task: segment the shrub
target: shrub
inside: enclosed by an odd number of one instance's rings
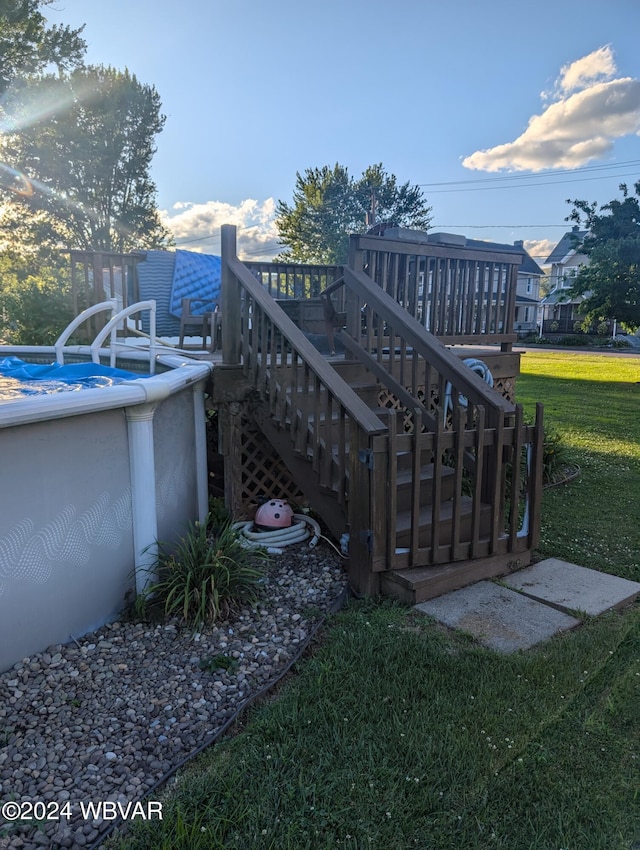
[[[559,323],[556,321],[552,321],[550,327],[551,332],[557,332],[559,329]]]
[[[29,276],[24,279],[12,272],[3,273],[3,278],[0,282],[0,303],[1,309],[0,336],[6,344],[51,345],[73,318],[70,285],[67,273],[53,269],[43,269],[36,275]]]
[[[552,483],[557,480],[558,476],[563,473],[568,463],[566,449],[560,433],[551,427],[545,426],[544,430],[543,447],[543,483]]]
[[[238,533],[229,521],[211,533],[208,516],[207,522],[191,524],[187,535],[174,547],[159,544],[157,568],[159,580],[146,589],[144,596],[163,606],[165,616],[178,616],[189,625],[197,628],[223,618],[244,604],[250,604],[256,601],[259,580],[263,577],[267,556],[265,550],[245,547]]]
[[[558,341],[560,345],[569,346],[588,346],[590,343],[585,335],[565,335]]]

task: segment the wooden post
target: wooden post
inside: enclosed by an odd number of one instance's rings
[[[242,404],[236,401],[221,404],[220,409],[221,426],[220,433],[221,451],[224,457],[224,498],[226,507],[233,517],[238,517],[242,511]]]
[[[346,333],[350,335],[354,340],[360,341],[361,331],[361,322],[360,305],[359,300],[355,294],[347,288],[345,294],[345,300],[346,320],[345,325]],[[358,248],[358,235],[350,235],[349,250],[348,267],[356,271],[363,271],[363,264],[362,260],[363,254],[362,250]],[[354,360],[354,355],[349,352],[345,352],[344,356],[345,360]]]
[[[368,466],[373,465],[373,449],[366,434],[357,429],[353,448],[349,451],[350,469],[349,502],[348,510],[349,526],[349,581],[352,589],[357,595],[375,596],[379,591],[379,574],[374,573],[372,568],[373,532],[371,525],[371,499],[373,495],[371,491],[371,472]],[[376,494],[379,499],[381,494]]]
[[[229,262],[236,259],[236,227],[232,225],[222,225],[221,232],[221,255],[222,259],[221,280],[222,344],[223,364],[228,365],[238,365],[240,361],[241,323],[241,295],[240,288],[233,273],[229,267]]]
[[[530,473],[529,490],[530,507],[529,518],[529,549],[535,549],[539,544],[540,536],[541,507],[543,488],[543,463],[544,441],[544,409],[542,404],[538,402],[536,406],[535,433],[535,441],[532,451],[532,461]]]
[[[506,319],[505,326],[502,333],[509,334],[513,333],[515,321],[515,319],[518,266],[512,264],[511,269],[510,279],[507,289],[507,301],[505,313]],[[503,342],[501,345],[501,351],[506,352],[511,352],[513,347],[512,342]]]
[[[387,570],[393,566],[391,562],[395,555],[395,526],[393,530],[393,538],[391,539],[388,517],[389,505],[393,513],[394,520],[397,513],[395,477],[396,479],[395,456],[393,458],[394,468],[390,471],[389,435],[375,436],[372,440],[371,456],[373,467],[370,471],[370,503],[369,507],[371,532],[370,539],[370,569],[375,573]],[[393,475],[394,487],[389,486],[391,474]],[[392,416],[393,428],[395,436],[395,417]]]

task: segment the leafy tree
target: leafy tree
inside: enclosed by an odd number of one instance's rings
[[[3,138],[0,156],[3,162],[0,198],[6,204],[0,227],[0,237],[33,245],[123,252],[134,249],[163,247],[169,240],[169,233],[160,222],[155,201],[156,187],[149,175],[155,136],[162,130],[165,118],[160,113],[160,99],[154,87],[142,84],[126,70],[121,72],[109,67],[98,66],[77,69],[68,74],[25,79],[13,86],[4,100],[17,129]]]
[[[349,175],[347,168],[338,164],[332,168],[325,166],[306,170],[303,175],[297,173],[292,207],[280,199],[277,206],[276,223],[282,243],[287,247],[277,259],[281,261],[327,264],[342,264],[347,261],[349,234],[366,232],[372,213],[377,221],[391,222],[396,225],[426,230],[430,222],[430,209],[427,205],[419,188],[406,183],[399,186],[394,175],[388,175],[380,164],[368,167],[357,181]]]
[[[581,251],[589,257],[589,264],[581,267],[570,289],[572,295],[585,297],[582,306],[588,322],[604,319],[616,319],[632,330],[640,326],[640,180],[634,184],[634,194],[630,193],[626,184],[619,185],[623,200],[614,199],[598,208],[598,204],[576,200],[567,200],[575,207],[568,218],[590,231],[581,244]]]
[[[87,45],[81,36],[84,27],[74,30],[67,26],[56,25],[48,26],[45,18],[39,10],[43,6],[51,5],[54,0],[0,0],[0,95],[4,94],[15,77],[38,74],[52,64],[60,71],[80,66]]]
[[[69,268],[35,265],[31,261],[4,253],[0,258],[0,344],[51,345],[73,318]]]

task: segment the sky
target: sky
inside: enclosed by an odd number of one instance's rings
[[[220,225],[237,225],[239,257],[272,259],[281,249],[274,220],[277,201],[292,203],[297,173],[338,163],[357,179],[369,165],[379,163],[400,182],[419,186],[432,210],[432,229],[508,244],[520,239],[540,265],[570,226],[568,198],[603,204],[619,196],[618,185],[640,180],[640,0],[542,0],[527,3],[517,0],[219,0],[58,0],[44,11],[51,23],[84,26],[88,63],[129,69],[142,82],[156,87],[166,119],[151,169],[160,210],[179,248],[216,254],[220,252]]]

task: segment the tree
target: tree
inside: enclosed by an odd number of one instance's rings
[[[619,185],[623,200],[614,199],[598,208],[598,204],[577,200],[567,200],[575,207],[568,218],[589,231],[582,243],[580,250],[589,257],[589,264],[581,267],[572,284],[570,291],[573,296],[583,296],[582,308],[586,314],[587,321],[610,320],[616,319],[632,330],[640,326],[640,180],[634,184],[634,194],[630,193],[626,184]]]
[[[51,5],[54,0],[0,0],[0,95],[4,94],[15,78],[38,74],[45,70],[47,66],[54,65],[60,72],[81,65],[86,48],[86,42],[80,37],[84,27],[74,30],[67,26],[56,25],[48,27],[46,20],[38,9],[43,6]]]
[[[0,344],[52,345],[73,318],[70,275],[69,265],[54,267],[34,264],[24,259],[6,254],[0,256]]]
[[[280,199],[276,212],[276,225],[285,250],[277,259],[281,261],[326,264],[342,264],[347,261],[349,234],[366,232],[373,215],[378,222],[387,221],[399,226],[426,230],[430,222],[431,209],[427,206],[420,189],[407,183],[398,187],[395,175],[388,175],[380,164],[368,167],[357,181],[351,177],[345,167],[337,164],[332,168],[326,166],[306,170],[303,175],[297,173],[292,207]]]
[[[133,249],[164,247],[170,240],[168,232],[160,222],[155,201],[156,187],[149,175],[155,137],[162,129],[165,118],[160,113],[160,99],[154,87],[142,84],[128,72],[100,66],[76,69],[69,74],[26,79],[13,85],[5,98],[6,108],[17,129],[3,138],[0,158],[3,162],[0,198],[5,204],[0,233],[8,241],[19,237],[23,245],[32,245],[122,252]]]

